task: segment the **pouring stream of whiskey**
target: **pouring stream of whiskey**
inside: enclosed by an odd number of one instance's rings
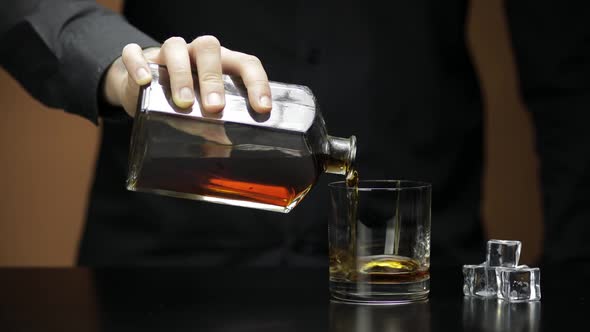
[[[356,240],[356,226],[358,202],[358,177],[358,172],[354,169],[346,174],[346,185],[348,190],[347,191],[348,204],[350,204],[348,211],[349,213],[348,217],[350,229],[350,238],[348,252],[351,258],[356,256],[357,241]]]

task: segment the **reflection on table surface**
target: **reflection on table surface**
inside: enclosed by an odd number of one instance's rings
[[[540,322],[541,302],[537,301],[517,303],[512,303],[496,299],[489,299],[470,297],[464,297],[463,302],[463,324],[464,330],[503,331],[517,331],[528,332],[539,331]]]
[[[384,331],[392,332],[401,331],[430,331],[430,303],[427,301],[415,303],[396,305],[361,305],[330,301],[329,320],[330,332],[347,332]]]
[[[384,331],[392,332],[403,331],[413,331],[417,332],[437,330],[442,328],[441,326],[435,327],[431,326],[431,305],[429,301],[424,302],[390,306],[372,305],[361,305],[330,301],[329,322],[330,332],[351,332]],[[539,331],[540,321],[541,302],[510,303],[502,300],[464,297],[463,302],[463,331],[510,331],[533,332]]]

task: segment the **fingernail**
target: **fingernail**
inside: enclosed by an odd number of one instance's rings
[[[207,100],[208,105],[212,105],[210,106],[217,105],[221,105],[222,103],[220,94],[216,93],[217,92],[213,92],[208,95]]]
[[[267,96],[261,96],[259,100],[261,105],[265,107],[271,107],[271,101],[269,97]]]
[[[186,101],[192,101],[194,100],[194,96],[192,91],[191,89],[187,87],[183,87],[180,91],[179,96],[180,94],[180,99]]]
[[[144,82],[148,80],[150,75],[146,69],[142,67],[143,68],[139,68],[136,73],[138,81],[140,82]]]

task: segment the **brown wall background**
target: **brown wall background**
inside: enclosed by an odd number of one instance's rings
[[[530,264],[539,256],[542,242],[542,223],[540,187],[538,181],[538,166],[535,152],[533,131],[530,115],[523,105],[518,92],[516,71],[510,44],[510,38],[503,10],[503,0],[471,0],[472,6],[468,29],[469,42],[480,79],[485,102],[486,159],[482,213],[486,230],[489,238],[516,239],[523,241],[522,262]]]
[[[73,264],[84,216],[101,130],[84,119],[45,107],[30,98],[24,90],[5,72],[0,69],[0,104],[4,118],[0,125],[0,168],[0,266],[69,266]],[[503,15],[501,0],[473,0],[468,31],[469,41],[482,84],[486,108],[486,165],[484,183],[483,213],[485,226],[489,238],[516,239],[523,241],[523,261],[528,264],[539,255],[542,234],[539,191],[530,119],[519,99],[514,65],[509,44],[509,36]],[[116,10],[120,7],[120,0],[98,1]]]

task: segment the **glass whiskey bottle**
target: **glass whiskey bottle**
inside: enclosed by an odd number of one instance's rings
[[[274,82],[270,82],[272,98],[272,111],[266,115],[253,112],[248,102],[246,89],[240,78],[223,75],[226,94],[226,106],[220,114],[205,113],[201,108],[198,84],[198,78],[194,77],[196,97],[194,105],[187,109],[178,108],[172,101],[168,73],[164,66],[151,64],[152,82],[141,88],[130,144],[129,169],[126,186],[128,190],[154,193],[203,201],[287,213],[295,207],[313,187],[320,176],[325,173],[348,175],[352,170],[356,152],[356,137],[341,138],[328,135],[325,123],[310,89],[304,86]]]

